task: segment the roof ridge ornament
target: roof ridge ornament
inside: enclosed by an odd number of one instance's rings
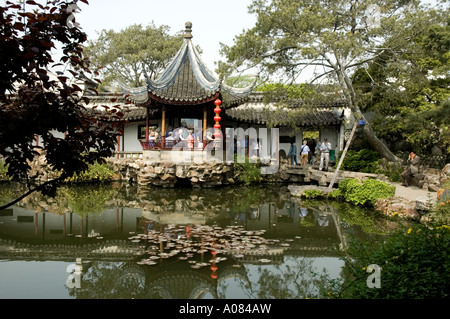
[[[192,39],[193,35],[192,37],[192,23],[190,22],[186,22],[185,25],[185,34],[184,38],[187,39]]]

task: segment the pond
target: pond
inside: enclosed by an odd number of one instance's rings
[[[323,274],[330,278],[340,278],[343,263],[338,254],[351,238],[371,236],[379,232],[384,222],[378,220],[370,209],[357,208],[344,203],[308,200],[293,198],[285,186],[247,187],[242,186],[211,189],[170,189],[139,187],[127,184],[107,184],[103,185],[62,186],[53,197],[32,194],[16,205],[0,212],[0,299],[7,299],[203,299],[293,299],[317,297],[325,283],[321,278]],[[15,197],[23,190],[21,185],[1,184],[0,199],[4,202]]]

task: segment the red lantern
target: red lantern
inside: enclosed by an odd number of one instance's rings
[[[215,123],[214,128],[215,128],[215,132],[213,135],[217,140],[221,135],[221,133],[219,131],[221,128],[220,122],[221,118],[219,114],[221,113],[220,105],[222,104],[221,100],[220,99],[216,99],[214,103],[216,107],[214,110],[214,112],[216,115],[214,118]]]

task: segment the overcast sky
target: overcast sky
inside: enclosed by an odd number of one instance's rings
[[[252,28],[256,22],[256,16],[248,13],[248,7],[253,0],[88,0],[90,5],[78,2],[81,11],[76,14],[76,20],[92,41],[97,37],[99,32],[104,29],[112,29],[116,31],[120,31],[133,24],[141,24],[145,27],[153,22],[157,26],[166,25],[170,28],[169,33],[173,35],[179,31],[184,31],[186,21],[193,23],[193,43],[202,49],[202,59],[211,71],[215,70],[215,62],[225,59],[219,55],[220,44],[233,45],[235,37],[239,35],[245,30]],[[430,3],[434,4],[437,0],[422,0],[422,3]],[[0,0],[3,4],[7,0]],[[14,0],[20,2],[23,0]]]
[[[184,30],[186,21],[192,22],[193,43],[203,50],[202,57],[207,66],[213,72],[215,68],[214,62],[225,59],[219,55],[220,42],[232,46],[234,37],[242,33],[244,29],[248,29],[254,26],[256,21],[256,16],[248,14],[248,6],[252,0],[128,0],[89,0],[89,5],[80,2],[81,12],[76,14],[76,20],[90,39],[96,38],[98,32],[104,29],[112,29],[116,31],[120,31],[133,24],[141,24],[145,27],[153,21],[156,26],[166,25],[170,27],[170,35]]]

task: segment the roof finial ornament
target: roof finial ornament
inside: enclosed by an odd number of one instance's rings
[[[191,39],[193,37],[191,31],[192,33],[192,23],[190,22],[186,22],[185,25],[185,34],[184,38],[187,39]]]

